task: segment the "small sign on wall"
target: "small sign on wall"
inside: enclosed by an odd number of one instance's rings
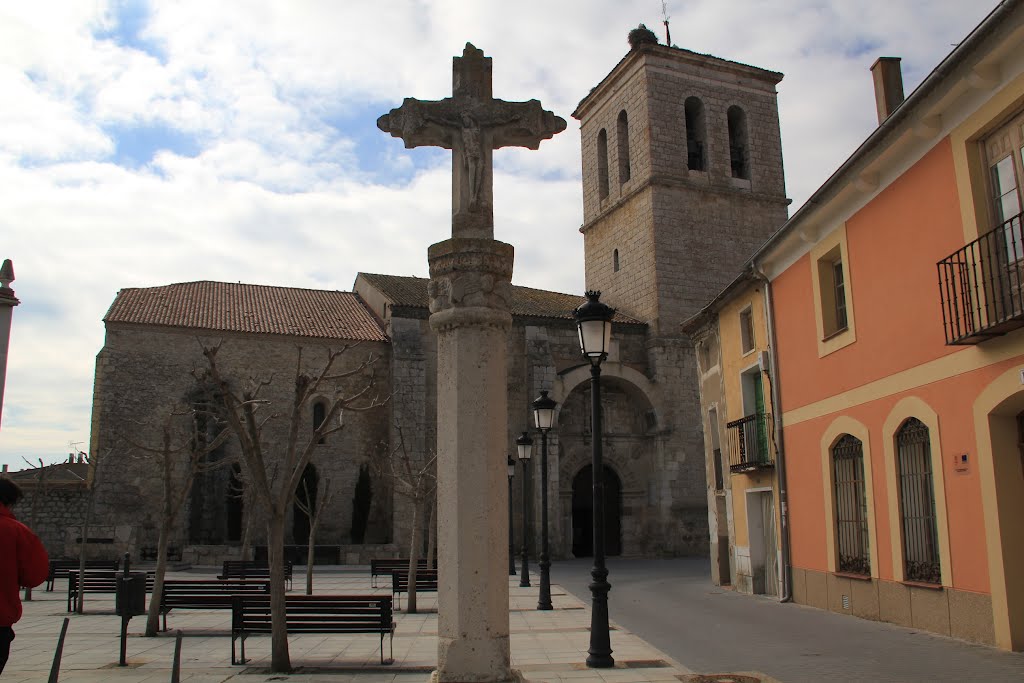
[[[965,452],[960,454],[956,454],[952,456],[953,460],[953,471],[959,474],[965,474],[969,472],[969,455]]]

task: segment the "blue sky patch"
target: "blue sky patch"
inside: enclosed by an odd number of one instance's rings
[[[395,107],[400,106],[401,102],[389,103],[369,102],[340,112],[325,115],[322,120],[327,125],[337,130],[340,135],[351,140],[354,145],[354,155],[359,161],[359,171],[368,175],[375,182],[385,185],[403,185],[411,180],[418,172],[448,163],[451,152],[435,147],[423,147],[407,150],[401,140],[379,130],[376,125],[377,118]]]
[[[143,33],[150,15],[149,4],[144,0],[117,0],[114,4],[112,9],[115,17],[115,23],[113,28],[95,31],[94,36],[101,40],[110,40],[119,45],[132,48],[150,55],[157,59],[164,65],[167,61],[167,56],[163,46],[156,42],[143,38]]]
[[[185,157],[197,156],[201,148],[196,138],[181,131],[161,124],[142,124],[140,125],[118,125],[108,126],[103,129],[115,141],[116,147],[113,158],[118,165],[131,168],[138,168],[149,164],[158,152],[166,150]]]

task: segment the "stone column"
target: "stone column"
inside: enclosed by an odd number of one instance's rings
[[[510,670],[508,560],[506,455],[507,451],[507,336],[512,320],[509,310],[513,256],[513,246],[489,239],[455,237],[429,247],[431,328],[437,333],[437,407],[438,542],[439,582],[438,669],[431,679],[440,683],[497,683],[520,679]]]
[[[9,284],[14,281],[14,272],[12,263],[9,259],[4,261],[0,270],[0,416],[2,412],[8,352],[13,309],[19,302]]]

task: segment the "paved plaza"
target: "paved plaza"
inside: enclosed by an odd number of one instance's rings
[[[134,617],[129,624],[128,667],[118,667],[120,619],[114,613],[113,596],[87,596],[84,615],[72,615],[58,680],[69,683],[97,683],[101,681],[153,683],[170,681],[176,628],[182,630],[181,681],[193,683],[257,683],[286,680],[296,683],[386,683],[425,682],[437,662],[437,601],[434,592],[419,595],[420,614],[395,613],[394,664],[381,667],[378,635],[294,635],[289,638],[291,660],[298,672],[286,677],[269,674],[270,636],[250,636],[246,645],[247,665],[230,665],[230,611],[172,610],[168,620],[169,632],[156,638],[142,638],[145,617]],[[509,577],[512,664],[531,681],[590,681],[629,682],[686,680],[688,671],[628,631],[617,629],[611,634],[617,668],[594,671],[583,666],[589,642],[589,610],[585,604],[556,585],[552,587],[553,611],[537,612],[537,576],[533,576],[533,588],[520,588],[518,577]],[[37,589],[16,629],[11,658],[3,675],[4,683],[47,682],[60,627],[66,614],[67,581],[58,579],[54,593]],[[332,567],[319,569],[315,579],[316,594],[375,594],[389,591],[370,588],[369,568]],[[213,568],[168,574],[176,578],[210,578],[217,572]],[[304,573],[297,570],[292,594],[303,593]]]
[[[509,577],[512,664],[532,681],[583,681],[711,683],[730,679],[697,675],[729,671],[737,683],[798,683],[823,681],[904,683],[946,681],[1024,681],[1024,654],[1005,652],[878,622],[872,622],[754,596],[740,595],[710,584],[705,559],[627,560],[615,558],[610,562],[612,639],[616,668],[596,671],[583,666],[589,642],[588,561],[575,560],[552,565],[554,611],[537,612],[538,577],[533,566],[532,588],[519,588],[519,577]],[[374,635],[294,635],[289,638],[291,658],[297,673],[287,676],[269,674],[270,636],[251,636],[246,644],[247,665],[230,665],[230,612],[182,610],[169,613],[170,632],[153,639],[141,637],[145,617],[134,617],[129,624],[128,667],[118,667],[120,619],[114,614],[113,596],[88,596],[85,615],[72,615],[58,680],[68,683],[128,682],[163,683],[170,681],[176,628],[183,632],[181,680],[196,683],[291,681],[295,683],[424,683],[437,662],[437,601],[434,592],[419,595],[420,614],[395,613],[394,664],[380,666],[379,638]],[[16,629],[11,659],[2,677],[3,683],[47,682],[66,605],[66,580],[59,580],[52,594],[37,589]],[[368,567],[324,567],[315,576],[316,594],[379,594],[388,590],[371,588]],[[170,573],[175,578],[211,578],[215,569]],[[297,569],[292,595],[303,593],[304,572]]]

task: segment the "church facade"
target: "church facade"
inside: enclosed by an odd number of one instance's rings
[[[744,261],[787,217],[775,88],[782,74],[658,44],[648,31],[575,110],[581,124],[586,284],[617,310],[612,353],[602,368],[602,408],[608,554],[650,557],[708,553],[709,532],[700,409],[692,347],[679,325],[729,282]],[[340,549],[323,561],[363,562],[374,553],[405,553],[409,535],[409,507],[385,480],[370,475],[370,503],[357,515],[356,490],[365,486],[369,461],[400,444],[414,460],[430,459],[436,440],[436,342],[429,325],[428,279],[360,273],[350,293],[203,282],[121,290],[105,318],[107,339],[97,358],[91,450],[100,464],[95,480],[95,524],[124,553],[154,544],[161,480],[156,467],[130,444],[156,444],[162,415],[194,398],[195,372],[204,362],[200,345],[220,343],[224,366],[238,378],[272,378],[265,391],[276,402],[286,401],[298,364],[313,370],[331,348],[358,341],[342,361],[351,367],[373,353],[376,384],[389,399],[384,409],[345,415],[344,429],[316,445],[307,483],[330,479],[333,492],[315,543]],[[592,553],[590,373],[580,354],[572,312],[584,297],[513,286],[508,361],[508,455],[515,455],[515,437],[532,427],[531,402],[544,389],[559,403],[555,427],[549,435],[549,501],[551,553],[557,559]],[[199,563],[237,556],[241,537],[252,521],[257,546],[263,529],[254,506],[241,495],[246,475],[233,465],[238,447],[229,439],[210,456],[229,464],[199,476],[173,535],[185,558]],[[524,484],[532,504],[528,524],[531,548],[538,548],[540,457],[533,458],[526,478],[520,465],[512,479],[513,501],[521,501]],[[309,533],[296,509],[287,542],[302,545]],[[269,450],[283,447],[287,435],[267,431]],[[311,434],[318,418],[314,400],[303,422]],[[517,546],[522,543],[522,517],[516,512],[514,532]]]

